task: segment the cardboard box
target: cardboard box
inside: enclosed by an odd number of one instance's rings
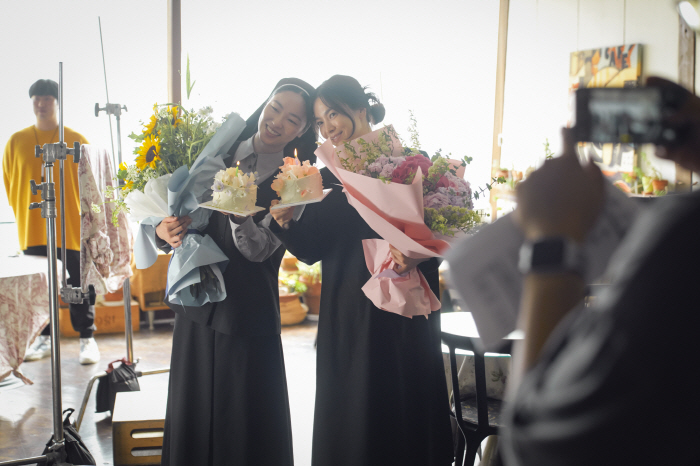
[[[114,301],[109,303],[114,305],[95,305],[95,325],[97,329],[94,334],[121,333],[125,333],[125,314],[123,302]],[[80,335],[73,328],[70,319],[70,313],[69,308],[59,308],[59,328],[62,336],[69,337],[77,337]],[[132,328],[133,332],[138,332],[140,328],[139,323],[140,314],[138,302],[132,299],[131,304],[131,314]]]

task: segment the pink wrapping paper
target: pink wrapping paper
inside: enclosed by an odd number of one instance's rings
[[[354,173],[343,168],[340,161],[346,155],[342,147],[335,147],[328,139],[314,152],[341,182],[349,202],[375,232],[388,242],[386,247],[363,242],[367,266],[373,276],[362,289],[377,308],[409,317],[420,315],[428,316],[432,312],[440,308],[440,304],[419,270],[415,270],[415,275],[420,275],[420,285],[425,293],[431,295],[430,299],[419,299],[414,302],[418,295],[411,285],[403,283],[403,277],[391,279],[387,277],[378,277],[377,269],[386,270],[386,266],[391,259],[388,243],[407,256],[413,258],[428,258],[442,255],[449,247],[447,242],[436,237],[424,222],[422,174],[419,168],[412,184],[386,183],[381,180]],[[394,139],[394,156],[401,156],[401,147],[399,142]],[[368,142],[376,139],[375,132],[362,138]],[[359,150],[359,146],[354,142],[350,142]],[[414,285],[418,282],[413,278]]]
[[[414,316],[427,316],[431,312],[439,310],[441,306],[440,302],[430,288],[424,276],[417,268],[403,275],[399,275],[392,270],[395,263],[391,258],[388,241],[379,239],[363,240],[363,246],[366,262],[373,277],[362,287],[363,292],[378,308],[410,318]]]

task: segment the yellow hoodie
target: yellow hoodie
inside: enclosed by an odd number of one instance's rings
[[[12,135],[6,146],[2,162],[5,188],[10,205],[13,209],[17,225],[20,246],[23,251],[31,246],[47,245],[45,220],[41,216],[41,209],[28,210],[31,202],[41,202],[41,193],[32,196],[30,185],[32,178],[38,185],[42,182],[43,160],[35,157],[35,145],[59,142],[58,131],[41,131],[31,126]],[[66,186],[65,194],[66,248],[80,251],[80,203],[78,177],[78,167],[69,156],[64,163],[64,170]],[[56,221],[57,247],[61,247],[60,194],[59,161],[54,164],[53,173],[55,188],[57,216]],[[64,126],[64,141],[70,149],[76,140],[82,144],[89,144],[84,136]]]

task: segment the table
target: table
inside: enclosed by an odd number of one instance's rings
[[[510,363],[511,359],[509,354],[491,353],[485,353],[485,364],[487,376],[486,382],[487,396],[496,399],[503,399],[505,395],[505,386],[510,373]],[[479,338],[478,330],[470,312],[441,313],[441,330],[446,333],[473,338]],[[458,349],[456,352],[460,393],[463,397],[475,395],[475,371],[472,352]],[[448,391],[451,395],[451,381],[449,373],[449,353],[446,345],[442,345],[445,374],[448,386]],[[513,340],[522,339],[523,335],[521,331],[516,330],[505,338]]]
[[[49,321],[48,276],[48,265],[46,256],[20,256],[0,258],[0,382],[12,373],[26,384],[32,384],[30,380],[23,376],[19,369],[26,351],[27,346],[41,331]],[[61,264],[58,260],[58,272],[60,278]]]

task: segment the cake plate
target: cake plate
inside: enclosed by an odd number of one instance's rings
[[[280,203],[274,206],[271,206],[270,209],[271,210],[290,207],[315,203],[322,201],[332,190],[331,188],[323,190],[323,194],[321,197],[308,201],[303,201],[292,203],[286,203],[284,204]]]
[[[265,208],[257,206],[254,209],[246,211],[237,211],[229,210],[218,207],[211,204],[211,202],[207,202],[199,204],[199,208],[200,207],[221,212],[238,216],[243,217],[254,215],[259,212],[265,210]]]

